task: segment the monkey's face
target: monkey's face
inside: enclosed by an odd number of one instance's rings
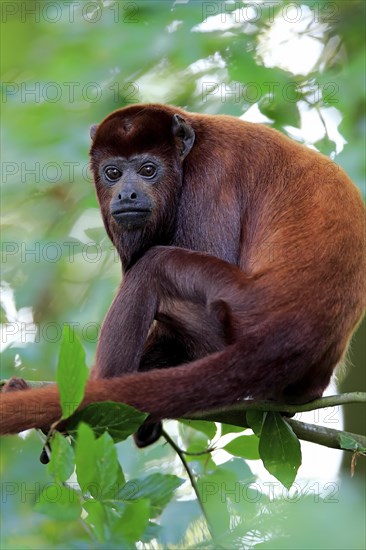
[[[143,227],[149,222],[159,197],[159,190],[167,176],[163,160],[156,156],[145,154],[138,154],[128,158],[120,157],[112,157],[104,159],[99,166],[99,180],[104,188],[103,196],[109,199],[109,211],[110,219],[124,230],[135,230]]]
[[[114,243],[119,241],[119,235],[143,230],[143,239],[155,240],[160,234],[168,235],[173,225],[178,206],[183,176],[183,161],[192,148],[195,135],[191,126],[179,115],[156,106],[149,110],[136,105],[112,113],[98,126],[93,126],[91,130],[92,143],[91,152],[91,165],[94,176],[97,194],[106,228]]]

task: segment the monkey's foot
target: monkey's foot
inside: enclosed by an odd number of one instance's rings
[[[23,378],[15,377],[10,378],[2,387],[0,391],[5,393],[22,390],[29,389],[30,387],[27,383]]]

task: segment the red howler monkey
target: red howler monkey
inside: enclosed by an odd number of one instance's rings
[[[122,401],[150,414],[151,422],[227,405],[247,397],[302,403],[321,396],[343,354],[366,305],[365,211],[359,192],[342,170],[324,156],[297,143],[270,128],[229,117],[194,114],[164,105],[136,105],[115,111],[92,129],[91,164],[104,225],[123,262],[124,280],[107,315],[100,334],[96,360],[82,406],[102,400]],[[1,394],[1,433],[14,433],[27,428],[49,425],[61,416],[56,386]]]

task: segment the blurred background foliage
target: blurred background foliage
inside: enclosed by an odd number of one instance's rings
[[[62,327],[66,322],[74,326],[87,351],[88,364],[92,365],[98,329],[120,280],[120,266],[103,229],[88,169],[89,127],[115,109],[136,102],[172,103],[193,111],[229,114],[267,123],[335,159],[348,173],[364,193],[365,153],[364,25],[365,7],[363,0],[334,1],[264,2],[133,1],[55,2],[26,0],[1,2],[2,168],[2,332],[1,379],[17,374],[29,379],[54,379]],[[7,548],[44,548],[74,536],[73,527],[62,528],[32,512],[30,498],[3,503],[8,535],[4,540]],[[31,456],[38,444],[34,434],[25,440],[10,438],[2,442],[2,473],[8,482],[29,483],[30,489],[44,482],[44,469]],[[360,328],[354,342],[349,373],[341,389],[366,391],[364,333]],[[167,457],[155,448],[138,453],[127,443],[134,469],[148,457],[155,466]],[[366,418],[350,407],[346,413],[346,429],[363,432]],[[356,539],[347,547],[361,549],[359,530]],[[362,476],[365,469],[360,465],[355,475]],[[19,517],[24,535],[19,541]],[[349,477],[349,461],[343,475]],[[333,539],[329,547],[340,548]]]

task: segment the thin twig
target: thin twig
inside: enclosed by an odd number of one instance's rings
[[[183,466],[186,471],[191,483],[193,489],[196,495],[197,500],[201,510],[206,522],[208,529],[212,539],[214,539],[214,535],[213,530],[205,509],[203,505],[197,484],[195,479],[184,456],[184,452],[180,448],[175,442],[168,434],[164,429],[162,432],[162,434],[165,439],[171,446],[175,451],[182,462]]]
[[[214,452],[217,449],[214,447],[209,447],[203,451],[197,452],[193,452],[182,450],[182,453],[187,456],[200,456]]]

